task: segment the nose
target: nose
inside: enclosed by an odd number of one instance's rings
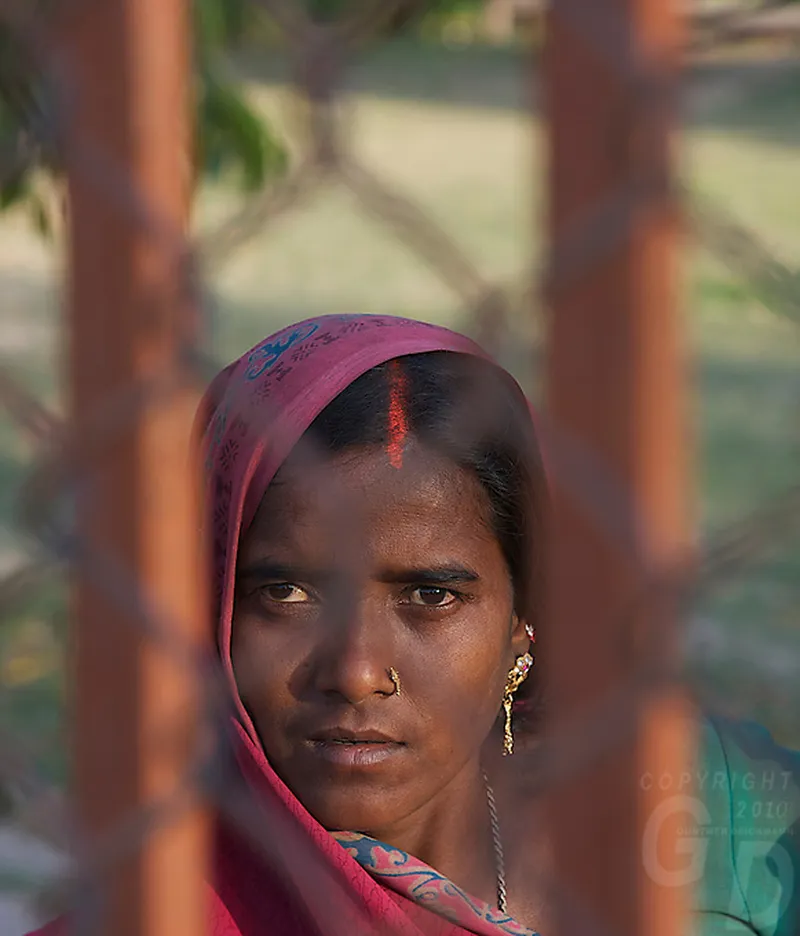
[[[358,707],[374,695],[387,696],[394,694],[395,688],[389,675],[391,634],[390,625],[385,613],[373,603],[362,601],[357,604],[351,603],[349,608],[341,607],[324,622],[325,638],[317,649],[312,670],[313,687],[324,695]]]

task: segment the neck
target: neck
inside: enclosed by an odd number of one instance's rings
[[[402,850],[421,860],[473,896],[493,905],[497,902],[495,858],[484,779],[479,764],[475,762],[468,765],[443,789],[431,800],[410,815],[386,828],[367,830],[370,836]]]

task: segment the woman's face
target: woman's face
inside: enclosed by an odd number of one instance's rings
[[[489,503],[477,479],[412,441],[406,448],[401,468],[393,467],[385,451],[373,447],[345,452],[312,471],[287,463],[269,489],[239,549],[232,654],[238,687],[273,767],[309,811],[328,829],[373,832],[392,826],[443,795],[459,776],[476,770],[481,747],[498,714],[508,669],[528,645],[523,623],[514,616],[512,582],[500,547],[489,527]],[[397,670],[402,690],[396,695],[388,668]]]

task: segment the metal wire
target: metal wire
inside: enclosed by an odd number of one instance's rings
[[[254,238],[318,194],[324,185],[339,186],[354,194],[359,205],[439,277],[460,303],[472,331],[488,346],[500,343],[513,316],[512,289],[490,281],[458,237],[358,159],[340,124],[337,103],[343,74],[361,45],[383,39],[386,27],[401,13],[412,14],[424,5],[408,0],[354,4],[349,14],[329,28],[313,22],[302,3],[286,0],[253,0],[277,25],[289,50],[297,92],[309,106],[310,143],[289,175],[252,197],[239,213],[193,243],[155,211],[136,185],[95,140],[69,135],[72,107],[68,73],[48,65],[61,90],[55,114],[30,114],[36,133],[0,152],[0,181],[14,175],[46,144],[71,161],[134,229],[144,230],[162,243],[187,285],[187,292],[201,302],[200,278],[217,272]],[[40,544],[48,560],[37,554],[0,579],[0,610],[6,620],[43,588],[62,562],[82,569],[137,628],[142,640],[159,644],[204,687],[210,724],[224,723],[226,684],[208,657],[176,638],[166,615],[139,592],[135,578],[112,556],[100,555],[70,529],[71,503],[88,482],[88,468],[142,412],[164,405],[207,365],[187,328],[181,361],[99,405],[92,424],[78,435],[6,369],[0,370],[0,404],[32,452],[28,476],[18,496],[25,533]],[[683,554],[659,563],[643,549],[628,501],[593,455],[543,419],[540,429],[551,464],[611,543],[643,566],[651,586],[626,613],[633,617],[658,593],[694,596],[737,574],[796,536],[800,521],[800,497],[796,488],[762,505],[699,548],[689,563]],[[775,257],[758,236],[720,205],[676,187],[659,171],[604,194],[555,245],[539,284],[548,300],[592,274],[631,234],[638,210],[685,200],[696,238],[740,276],[757,287],[775,314],[800,325],[800,274]],[[93,909],[92,882],[186,806],[187,795],[208,795],[282,873],[324,934],[346,933],[345,924],[326,915],[326,895],[339,894],[339,885],[317,868],[320,890],[297,870],[313,860],[289,826],[260,812],[230,772],[215,773],[204,748],[181,788],[114,828],[106,839],[78,858],[61,897]],[[640,709],[652,695],[684,678],[657,651],[656,634],[629,684],[617,686],[587,717],[544,740],[533,755],[523,755],[526,795],[539,796],[592,767],[631,736]],[[671,77],[626,39],[626,23],[594,0],[561,0],[557,13],[631,89],[636,108],[653,113],[671,100]],[[51,840],[63,843],[71,837],[64,803],[53,809],[55,786],[44,778],[24,740],[0,724],[0,784],[13,791],[13,814],[28,827],[50,826]],[[55,11],[7,0],[0,5],[0,19],[42,65],[52,49],[48,16],[90,14],[88,1],[56,4]],[[721,653],[747,652],[752,678],[769,687],[778,657],[766,650],[759,658],[738,635],[715,625],[703,633],[722,646]],[[698,51],[728,40],[754,11],[750,8],[722,17],[689,46]],[[702,625],[690,622],[683,635],[688,646],[702,634]],[[495,841],[499,827],[493,793],[487,784]],[[584,920],[581,928],[599,933],[606,925]],[[763,10],[785,5],[766,0]]]

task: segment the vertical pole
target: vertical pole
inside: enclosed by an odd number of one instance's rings
[[[667,192],[671,169],[673,118],[667,96],[646,100],[646,88],[625,70],[637,58],[670,83],[675,76],[681,37],[676,2],[662,0],[553,0],[549,16],[545,62],[545,99],[550,125],[550,236],[553,247],[548,350],[547,409],[557,434],[578,444],[622,488],[630,518],[635,518],[645,559],[656,564],[674,560],[688,544],[681,340],[677,309],[677,211]],[[597,925],[594,931],[624,936],[675,936],[683,932],[691,859],[677,843],[679,822],[687,823],[686,803],[675,798],[691,754],[690,709],[679,692],[661,687],[638,706],[633,732],[598,763],[552,793],[550,804],[557,873]],[[596,710],[600,701],[631,679],[640,660],[642,629],[656,628],[665,660],[674,647],[675,599],[652,595],[641,601],[648,582],[642,566],[597,525],[574,492],[555,477],[547,639],[555,730]],[[568,272],[561,250],[603,202],[648,183],[629,203],[625,233],[621,237],[610,227],[595,241],[596,255]],[[557,921],[556,933],[576,931],[566,911]],[[659,780],[669,779],[673,789],[661,792]]]
[[[190,187],[189,128],[190,46],[187,0],[89,0],[60,24],[65,70],[70,221],[69,364],[73,433],[94,443],[79,468],[78,532],[88,549],[130,578],[129,594],[88,557],[76,571],[74,602],[74,781],[83,844],[89,848],[108,841],[120,824],[179,790],[198,749],[201,678],[157,639],[148,637],[135,608],[134,595],[157,610],[179,640],[199,648],[208,625],[200,537],[199,482],[191,457],[190,432],[197,396],[188,375],[181,373],[180,346],[191,312],[180,251],[163,237],[164,228],[181,234],[186,225]],[[197,936],[206,930],[207,918],[203,880],[208,828],[198,797],[193,792],[105,869],[96,932],[105,936]],[[132,407],[137,390],[172,377],[169,390]],[[139,198],[156,224],[131,208]]]

